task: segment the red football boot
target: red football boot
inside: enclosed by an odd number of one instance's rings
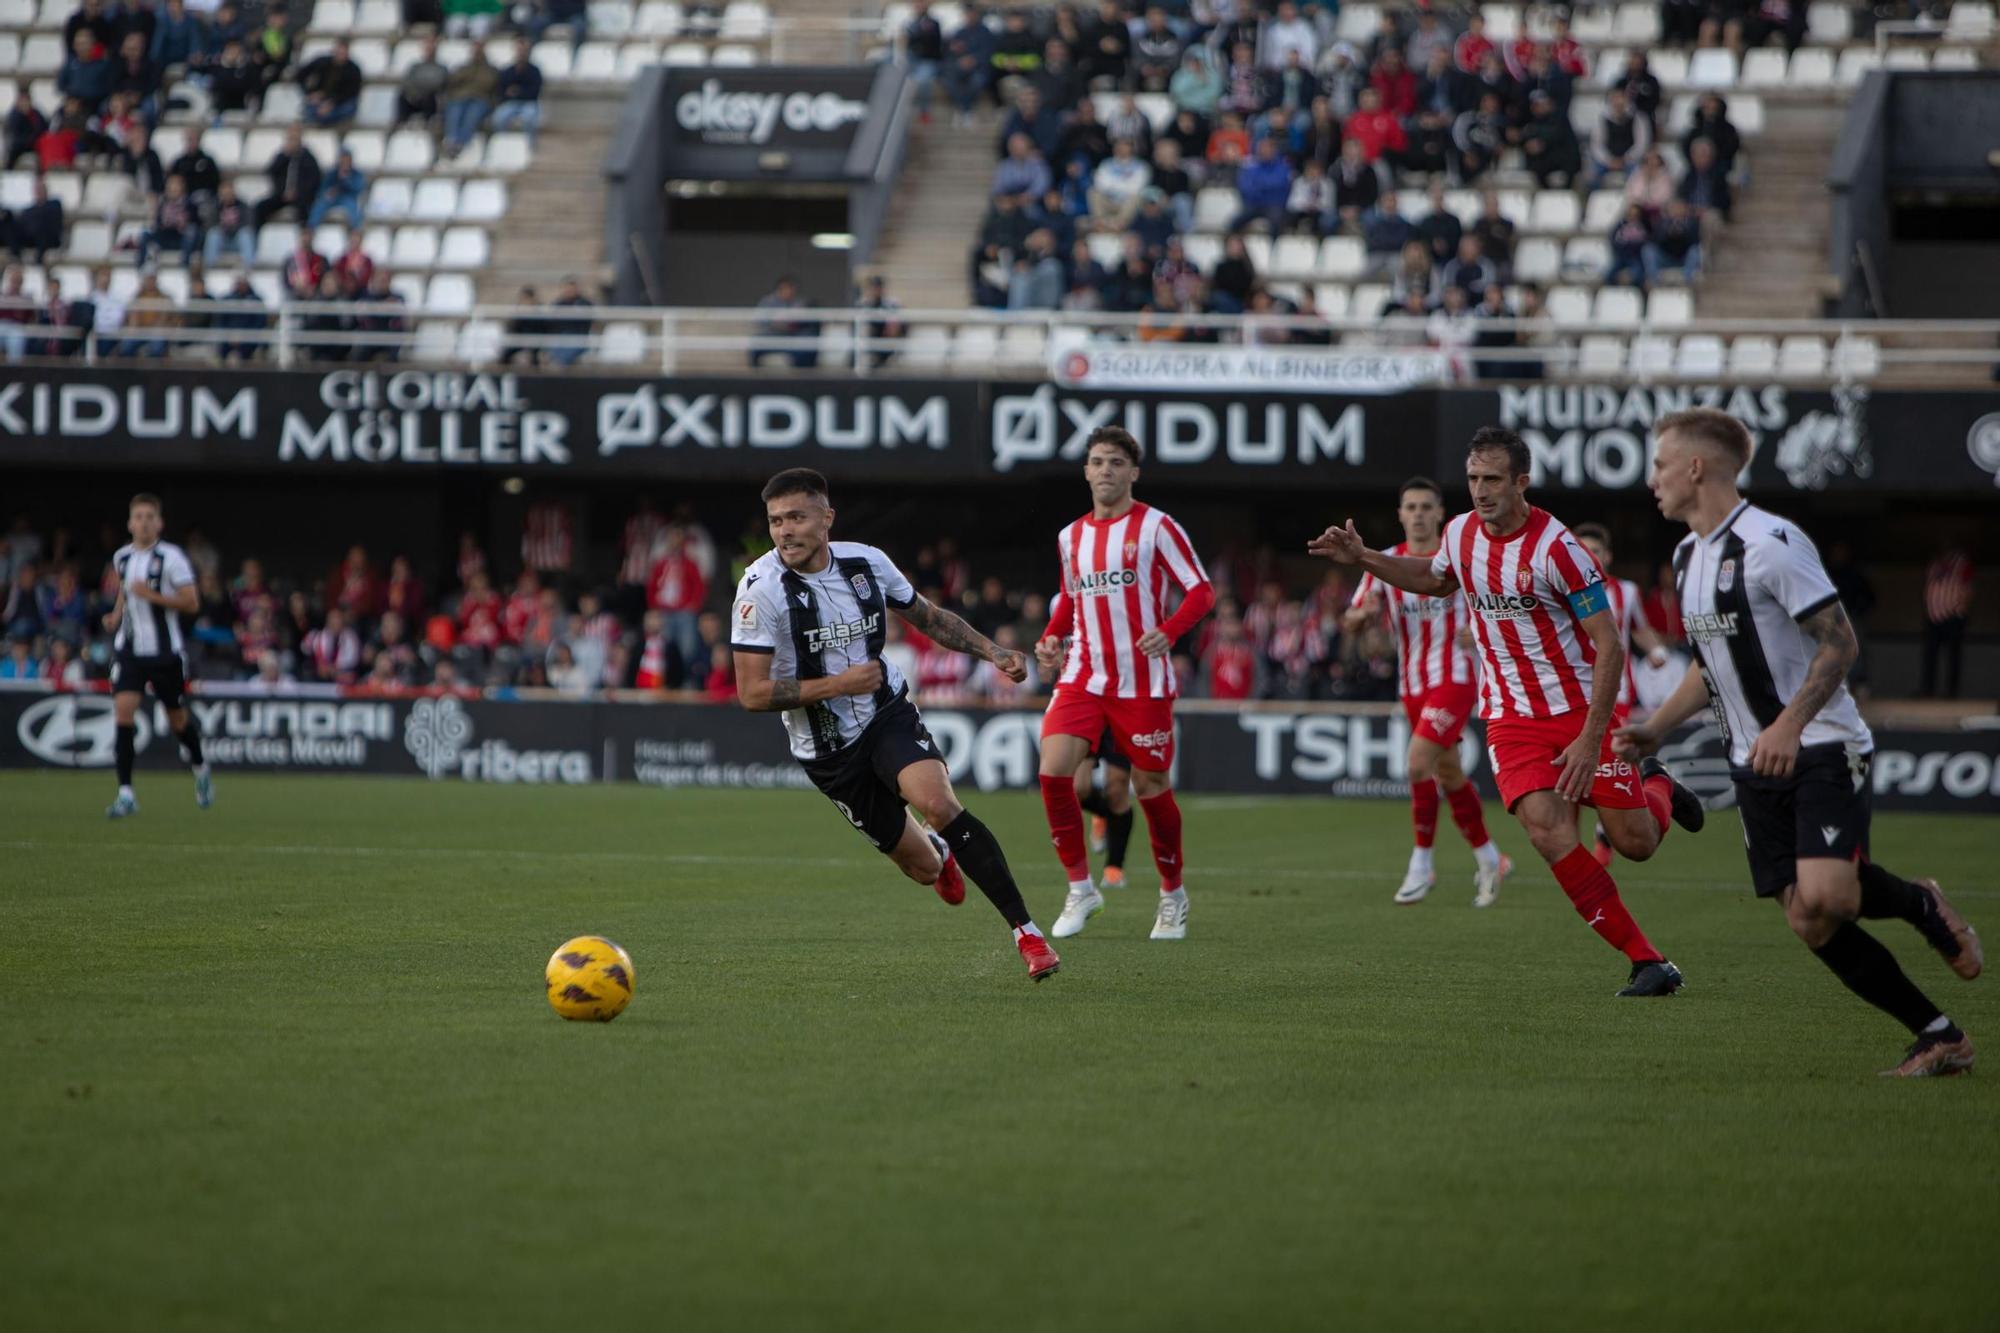
[[[946,904],[955,906],[965,902],[966,890],[963,875],[954,857],[946,854],[939,876],[932,886],[937,894]]]
[[[1054,974],[1060,967],[1060,958],[1041,935],[1024,933],[1017,938],[1017,947],[1028,968],[1031,981],[1039,982]]]

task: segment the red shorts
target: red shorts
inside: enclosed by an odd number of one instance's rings
[[[1163,773],[1171,767],[1174,751],[1173,700],[1169,698],[1127,698],[1100,696],[1072,687],[1057,687],[1044,717],[1041,736],[1065,735],[1079,737],[1095,745],[1107,726],[1135,768]]]
[[[1451,748],[1457,744],[1476,704],[1477,687],[1469,684],[1437,686],[1423,695],[1403,696],[1401,700],[1414,734],[1445,748]]]
[[[1551,718],[1539,719],[1515,718],[1491,719],[1486,724],[1488,750],[1505,808],[1511,811],[1521,798],[1533,792],[1554,789],[1561,774],[1559,756],[1581,733],[1587,713],[1578,710]],[[1647,805],[1636,767],[1613,753],[1607,728],[1592,789],[1584,804],[1603,809],[1637,809]]]

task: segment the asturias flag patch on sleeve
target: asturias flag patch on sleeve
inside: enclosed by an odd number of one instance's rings
[[[1576,617],[1581,621],[1598,612],[1608,610],[1610,603],[1606,587],[1601,580],[1567,594],[1569,604]]]

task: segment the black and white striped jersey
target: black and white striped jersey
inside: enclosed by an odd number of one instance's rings
[[[179,656],[185,651],[179,613],[139,599],[130,590],[143,586],[164,595],[197,582],[192,566],[184,551],[172,543],[160,542],[142,549],[130,543],[120,548],[111,560],[126,591],[124,611],[114,638],[114,650],[119,656],[145,658]]]
[[[863,543],[830,541],[828,565],[818,573],[806,574],[788,568],[775,550],[764,554],[747,569],[733,604],[730,640],[733,651],[772,654],[772,679],[818,680],[872,659],[882,662],[884,682],[872,695],[842,697],[783,712],[793,754],[802,760],[827,757],[854,743],[879,710],[907,692],[907,681],[891,660],[883,657],[888,611],[909,607],[917,596],[908,579],[881,550]]]
[[[1746,769],[1751,746],[1762,729],[1774,722],[1801,686],[1818,645],[1798,623],[1839,599],[1811,540],[1794,524],[1744,501],[1707,537],[1691,534],[1677,546],[1673,560],[1685,634],[1697,653],[1713,711],[1726,736],[1731,766]],[[1872,736],[1844,683],[1801,733],[1802,746],[1840,742],[1853,753],[1872,750]]]

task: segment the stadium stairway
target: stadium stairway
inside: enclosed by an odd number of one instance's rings
[[[983,106],[970,129],[952,129],[948,110],[940,111],[929,125],[912,124],[910,146],[895,202],[871,267],[887,275],[889,292],[907,308],[949,310],[969,307],[968,258],[986,211],[995,160],[993,142],[999,128],[998,117]]]
[[[1766,129],[1749,154],[1752,179],[1740,195],[1734,219],[1710,249],[1712,260],[1700,283],[1697,307],[1700,317],[1720,319],[1818,319],[1828,283],[1829,201],[1825,183],[1846,107],[1820,102],[1786,104],[1774,101],[1768,105]]]
[[[512,304],[521,286],[533,285],[545,301],[563,276],[575,273],[593,299],[610,274],[602,242],[606,211],[605,159],[626,91],[618,85],[568,85],[545,93],[545,118],[532,169],[510,180],[511,198],[505,218],[495,230],[491,260],[477,275],[476,299],[483,304]]]

